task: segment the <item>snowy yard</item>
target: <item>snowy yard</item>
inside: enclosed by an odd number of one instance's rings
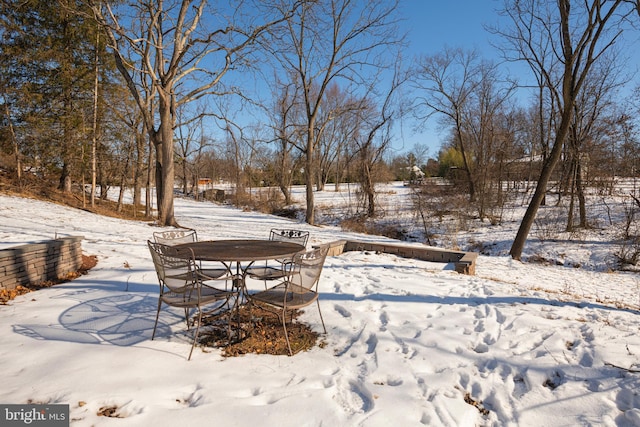
[[[98,256],[98,265],[87,275],[71,282],[25,295],[0,308],[0,364],[3,368],[2,403],[69,403],[73,426],[277,425],[282,426],[466,426],[595,425],[640,426],[640,281],[635,273],[609,272],[611,249],[602,244],[612,237],[606,229],[592,232],[578,243],[535,241],[527,245],[525,254],[565,260],[565,266],[515,262],[505,255],[516,225],[478,227],[459,237],[459,242],[480,242],[494,254],[479,256],[476,276],[459,275],[444,265],[374,253],[352,252],[328,258],[320,282],[322,311],[327,328],[326,346],[290,357],[259,355],[223,358],[216,348],[197,348],[190,363],[186,359],[190,345],[179,310],[163,310],[156,340],[150,340],[159,288],[145,241],[159,228],[143,223],[107,218],[47,203],[0,195],[0,248],[44,240],[63,235],[82,235],[84,253]],[[295,227],[311,231],[309,246],[344,238],[384,242],[382,237],[346,233],[331,226],[312,227],[302,223],[219,205],[176,199],[175,213],[179,223],[196,229],[201,240],[267,236],[271,227]],[[301,319],[319,330],[316,309],[306,312]],[[317,197],[320,204],[342,196],[328,191]],[[116,419],[97,414],[108,407]],[[390,195],[403,191],[398,187]]]

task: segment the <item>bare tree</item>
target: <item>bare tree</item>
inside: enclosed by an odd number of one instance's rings
[[[419,59],[415,71],[414,84],[420,93],[416,98],[416,110],[420,119],[425,120],[435,114],[441,115],[444,126],[452,127],[457,149],[461,152],[464,164],[464,171],[468,188],[470,201],[474,201],[476,195],[472,169],[470,148],[464,128],[464,112],[477,86],[481,84],[480,73],[480,62],[477,52],[459,49],[445,48],[443,52],[430,56],[426,56]]]
[[[606,162],[607,150],[600,147],[606,139],[606,135],[611,132],[609,118],[615,115],[617,108],[615,101],[616,89],[629,80],[621,72],[620,63],[615,55],[607,55],[607,58],[594,64],[594,73],[586,80],[575,102],[571,126],[568,137],[567,150],[568,154],[567,177],[566,189],[570,195],[569,209],[567,223],[567,231],[571,231],[575,228],[574,219],[575,200],[578,199],[579,228],[588,228],[584,188],[588,181],[587,171],[594,170],[590,175],[595,175],[598,168],[597,164]]]
[[[501,76],[497,63],[480,59],[475,51],[467,52],[461,49],[446,48],[443,52],[429,57],[422,57],[415,71],[414,84],[421,93],[416,99],[416,105],[419,117],[426,119],[435,114],[439,116],[442,125],[450,129],[455,148],[461,155],[464,180],[460,179],[464,184],[469,195],[469,200],[478,211],[478,215],[483,219],[499,202],[501,188],[500,185],[502,166],[513,142],[508,129],[509,123],[505,119],[510,113],[509,101],[516,85]]]
[[[561,156],[562,150],[570,129],[576,98],[586,80],[591,73],[594,63],[600,59],[602,55],[616,43],[622,31],[616,24],[630,15],[635,10],[624,7],[630,3],[623,0],[586,0],[582,2],[573,3],[569,0],[560,0],[553,2],[534,0],[506,0],[503,13],[509,17],[513,25],[511,31],[497,31],[504,39],[512,59],[525,61],[534,72],[542,76],[545,86],[550,89],[559,112],[559,121],[555,131],[555,137],[548,157],[543,164],[534,194],[529,204],[511,248],[510,255],[515,259],[520,259],[527,238],[547,189],[548,182]],[[553,71],[556,66],[560,71],[558,79]]]
[[[492,211],[502,206],[501,189],[502,174],[507,155],[511,153],[514,142],[512,127],[510,119],[512,111],[509,101],[515,88],[514,82],[502,79],[498,66],[490,61],[482,61],[477,65],[478,83],[470,94],[469,102],[462,110],[463,117],[462,125],[468,140],[468,164],[472,165],[471,175],[474,185],[476,207],[480,218],[491,216],[494,220],[496,216]]]
[[[208,141],[204,135],[204,129],[203,122],[206,115],[206,106],[198,106],[195,118],[187,117],[187,113],[184,108],[179,108],[177,112],[178,121],[176,125],[177,138],[175,152],[176,162],[179,167],[179,171],[178,176],[181,181],[183,194],[188,194],[194,191],[197,186],[197,180],[194,173],[195,161],[206,147]],[[191,182],[191,188],[188,187]],[[195,195],[197,198],[197,191]]]
[[[318,146],[316,150],[316,187],[318,191],[323,191],[330,176],[337,177],[338,176],[334,170],[341,154],[345,152],[345,146],[357,129],[358,117],[361,113],[362,101],[351,95],[336,84],[332,84],[327,90],[326,97],[317,119],[318,139]]]
[[[384,155],[392,140],[392,130],[395,122],[404,116],[406,109],[400,96],[401,87],[407,82],[408,76],[401,66],[401,61],[397,60],[387,91],[380,91],[378,95],[380,99],[379,103],[372,102],[373,96],[364,100],[365,106],[361,109],[362,125],[358,127],[358,131],[355,135],[354,139],[359,159],[361,188],[366,200],[366,211],[368,217],[374,217],[376,213],[375,204],[375,169],[382,161]]]
[[[273,48],[286,74],[295,76],[303,101],[304,110],[300,146],[305,159],[306,199],[306,221],[310,224],[315,224],[313,191],[316,166],[316,150],[322,128],[317,121],[329,86],[335,82],[343,82],[350,85],[349,90],[355,90],[366,81],[370,71],[375,72],[380,67],[386,48],[398,43],[394,15],[398,0],[373,0],[362,2],[347,0],[317,0],[307,2],[289,19],[286,31],[278,39],[282,42]]]
[[[248,47],[269,28],[285,19],[297,5],[297,1],[272,3],[265,1],[255,3],[241,2],[229,9],[211,10],[206,0],[167,2],[160,0],[140,0],[121,3],[97,2],[91,4],[97,20],[105,30],[119,70],[123,76],[143,115],[144,126],[156,151],[156,174],[158,222],[163,225],[176,225],[173,206],[174,162],[173,134],[176,121],[176,108],[208,95],[219,95],[222,91],[221,80],[233,66],[242,60]],[[242,15],[250,11],[251,16]],[[260,18],[261,24],[254,24]],[[228,11],[232,17],[227,18]]]
[[[295,158],[292,153],[298,129],[296,125],[296,121],[298,114],[297,110],[300,106],[298,102],[299,99],[297,86],[291,82],[282,82],[277,79],[273,89],[273,94],[274,104],[269,114],[273,135],[273,139],[267,142],[274,144],[276,148],[272,150],[274,154],[274,178],[284,198],[285,205],[290,205],[292,201],[290,189],[292,183],[293,171],[295,164]]]

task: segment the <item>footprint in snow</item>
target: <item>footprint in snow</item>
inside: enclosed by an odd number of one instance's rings
[[[388,315],[386,311],[383,311],[380,316],[381,327],[380,328],[381,331],[386,331],[386,326],[388,325],[389,319]]]
[[[348,318],[352,316],[351,312],[343,306],[335,304],[334,307],[335,311],[345,318]]]
[[[511,394],[515,399],[519,399],[523,396],[530,391],[530,387],[527,382],[524,375],[518,374],[513,376],[513,390]]]
[[[344,381],[340,381],[337,385],[338,391],[334,397],[338,404],[343,408],[345,412],[352,414],[370,412],[374,407],[374,399],[372,393],[361,383],[355,380],[351,380],[344,384]]]
[[[375,283],[381,283],[381,279],[379,277],[369,276],[368,275],[367,279]]]

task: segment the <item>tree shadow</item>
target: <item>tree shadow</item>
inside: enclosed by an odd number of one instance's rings
[[[132,293],[128,293],[83,300],[87,296],[93,295],[94,290],[86,292],[73,292],[57,297],[77,299],[82,301],[59,314],[57,325],[28,324],[18,324],[13,326],[14,332],[36,339],[73,342],[88,344],[102,344],[106,343],[118,346],[131,346],[151,339],[157,307],[157,297]],[[158,324],[157,335],[170,334],[170,325],[166,322],[167,316],[171,316],[175,322],[185,321],[183,317],[164,309]]]
[[[479,296],[462,297],[450,296],[440,296],[413,294],[401,295],[378,293],[373,293],[357,296],[353,294],[349,294],[329,293],[321,292],[320,301],[363,301],[368,300],[388,302],[436,304],[451,305],[462,305],[475,306],[488,304],[489,305],[510,305],[521,304],[525,305],[532,304],[547,306],[562,307],[572,307],[582,309],[587,308],[629,313],[634,314],[640,314],[640,310],[629,307],[619,307],[585,301],[575,302],[531,297],[507,296],[494,297],[490,296],[485,297]]]

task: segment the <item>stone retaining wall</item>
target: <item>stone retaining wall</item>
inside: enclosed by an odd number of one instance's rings
[[[478,254],[473,252],[452,251],[429,247],[406,246],[395,244],[363,242],[361,241],[339,240],[329,244],[330,249],[328,254],[331,256],[340,254],[349,251],[374,251],[398,255],[403,257],[419,259],[432,262],[453,263],[456,272],[469,275],[475,275],[475,266]]]
[[[78,271],[82,264],[82,255],[81,242],[83,238],[79,236],[73,236],[37,243],[33,243],[0,250],[0,289],[13,289],[19,285],[36,285],[42,282],[64,278],[67,274]]]

